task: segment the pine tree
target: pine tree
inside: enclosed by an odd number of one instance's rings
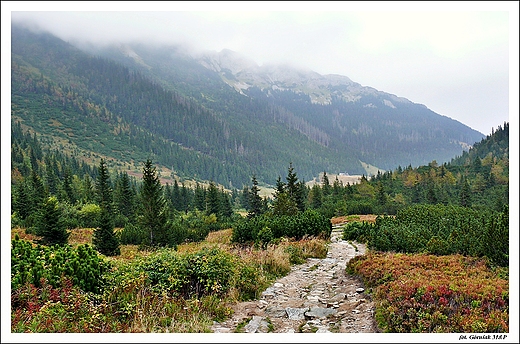
[[[100,164],[98,170],[96,181],[96,194],[98,205],[103,208],[103,207],[110,211],[112,211],[113,198],[111,185],[109,173],[104,159],[101,159]]]
[[[132,185],[129,177],[126,172],[122,172],[117,179],[114,191],[114,200],[116,207],[117,211],[122,215],[128,219],[129,221],[133,221],[134,217],[135,202],[136,194],[135,190]]]
[[[274,199],[277,199],[279,195],[285,192],[285,183],[281,181],[281,177],[279,175],[278,178],[276,182],[276,185],[274,195]]]
[[[45,169],[46,175],[46,182],[48,190],[49,195],[57,195],[58,193],[58,178],[54,169],[53,170],[53,166],[55,166],[56,162],[54,158],[50,158],[46,159],[46,165]]]
[[[250,191],[248,185],[244,186],[240,194],[240,206],[245,209],[248,210],[250,207],[249,201],[250,199]]]
[[[72,175],[71,171],[69,167],[68,167],[66,168],[65,168],[62,185],[62,198],[60,198],[64,201],[68,201],[70,204],[74,204],[76,200],[75,194],[72,185]]]
[[[98,170],[98,175],[96,181],[96,190],[99,207],[100,205],[101,211],[98,226],[94,231],[93,236],[93,244],[97,251],[108,256],[120,255],[120,246],[119,241],[115,233],[114,228],[113,197],[109,174],[104,160],[102,158]]]
[[[141,186],[139,195],[140,199],[140,216],[138,221],[140,228],[148,234],[147,244],[151,246],[172,246],[176,243],[172,242],[170,234],[167,227],[168,215],[166,203],[163,194],[162,186],[156,171],[156,168],[152,166],[152,162],[149,158],[145,163],[143,169],[143,181]]]
[[[249,195],[249,206],[250,206],[248,214],[248,218],[250,218],[261,215],[262,213],[262,199],[260,195],[259,194],[260,190],[258,187],[258,182],[255,175],[253,175],[252,178],[252,183],[253,185],[250,190]]]
[[[287,182],[285,186],[285,191],[290,199],[295,203],[299,211],[305,211],[305,199],[304,190],[305,186],[304,183],[298,181],[298,178],[296,172],[294,172],[294,168],[291,162],[288,170],[288,174],[286,178]]]
[[[30,208],[30,212],[38,212],[42,204],[48,196],[47,192],[46,192],[42,181],[38,174],[32,169],[30,177],[30,197],[31,203]]]
[[[13,211],[17,213],[18,219],[25,220],[30,214],[31,207],[29,197],[27,190],[26,184],[24,181],[20,181],[15,187],[13,195],[14,197],[12,204]]]
[[[38,242],[45,245],[67,245],[69,234],[66,229],[63,221],[61,212],[58,206],[58,200],[53,195],[45,200],[39,212],[35,227],[35,234],[42,237]]]
[[[220,208],[221,216],[228,218],[232,216],[233,215],[232,198],[230,195],[223,190],[221,190],[220,195]]]
[[[173,201],[173,195],[172,188],[169,183],[166,183],[163,189],[165,201],[166,201],[167,205],[172,211],[174,210]]]
[[[181,197],[180,205],[181,207],[179,210],[186,212],[190,209],[192,203],[192,199],[193,197],[191,189],[190,189],[183,183],[180,191]]]
[[[331,192],[331,188],[330,184],[326,171],[323,172],[322,181],[322,193],[324,197],[327,197]]]
[[[273,205],[272,210],[273,215],[280,216],[286,215],[291,216],[297,215],[299,211],[298,207],[295,201],[290,197],[288,193],[284,192],[279,195],[277,199],[273,201]]]
[[[206,208],[207,206],[206,212],[208,215],[211,214],[219,215],[220,213],[220,206],[219,193],[218,189],[213,181],[211,181],[209,185],[208,190],[206,194]]]
[[[95,197],[95,191],[93,185],[92,187],[92,182],[90,176],[87,174],[85,174],[83,179],[81,185],[82,196],[81,199],[83,203],[89,203],[93,201]]]
[[[343,187],[342,182],[339,181],[337,175],[333,184],[333,189],[332,187],[333,193],[332,191],[333,197],[335,202],[339,202],[341,198],[342,194]]]
[[[289,167],[288,170],[288,174],[286,178],[287,182],[285,189],[291,199],[295,200],[296,199],[296,195],[298,191],[298,187],[297,185],[298,179],[291,162]]]
[[[175,178],[174,183],[172,190],[172,197],[171,195],[172,200],[173,208],[178,211],[180,211],[184,210],[183,208],[181,191],[178,183],[176,179]]]
[[[306,207],[306,203],[305,201],[307,197],[307,188],[304,181],[299,181],[297,184],[297,191],[294,198],[296,204],[300,212],[304,212]]]
[[[196,184],[194,197],[195,207],[197,209],[201,211],[204,211],[206,207],[206,190],[197,182]]]
[[[380,181],[378,182],[377,183],[376,189],[377,195],[377,204],[382,207],[386,206],[387,202],[387,195],[385,191],[385,189],[382,182]]]

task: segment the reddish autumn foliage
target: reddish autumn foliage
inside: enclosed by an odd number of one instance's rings
[[[445,333],[460,332],[509,332],[509,281],[490,269],[484,259],[465,257],[460,255],[440,256],[423,254],[369,253],[368,255],[356,257],[350,261],[347,268],[349,272],[361,275],[367,287],[371,287],[377,304],[376,319],[380,328],[387,332],[409,333],[414,332],[441,332]]]

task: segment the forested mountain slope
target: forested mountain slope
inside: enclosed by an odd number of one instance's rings
[[[100,49],[94,53],[114,59],[131,68],[140,71],[165,86],[195,98],[199,103],[220,113],[225,118],[252,120],[260,120],[266,125],[281,125],[301,133],[311,140],[333,151],[341,152],[348,149],[359,160],[384,169],[391,169],[398,165],[417,165],[426,164],[432,160],[448,161],[485,136],[457,121],[435,113],[423,105],[414,103],[404,98],[362,86],[346,77],[338,75],[321,75],[315,72],[284,66],[268,65],[260,66],[243,56],[228,50],[218,53],[210,52],[193,56],[185,52],[182,47],[155,47],[139,44]],[[358,162],[345,161],[347,172],[354,173]],[[257,104],[254,109],[247,105],[253,103]],[[225,85],[231,86],[235,92],[230,91]]]
[[[384,169],[402,165],[425,163],[432,160],[445,161],[462,153],[462,149],[481,139],[483,135],[457,122],[434,113],[423,106],[404,101],[383,99],[378,92],[365,92],[355,101],[348,101],[338,92],[333,94],[329,104],[313,102],[304,92],[284,88],[281,82],[275,91],[252,85],[239,92],[222,78],[222,73],[237,79],[232,72],[208,69],[200,61],[173,48],[138,47],[103,51],[97,50],[95,55],[89,54],[51,35],[43,33],[35,34],[23,28],[12,26],[12,120],[44,136],[44,143],[75,154],[86,162],[100,154],[125,169],[138,169],[145,159],[152,158],[156,163],[169,168],[181,177],[215,181],[227,187],[240,187],[248,183],[254,173],[260,182],[269,183],[285,173],[286,166],[292,161],[303,180],[309,180],[324,170],[334,172],[346,171],[352,174],[365,174],[361,161]],[[338,90],[343,86],[329,84]]]

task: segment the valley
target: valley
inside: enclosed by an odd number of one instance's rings
[[[331,333],[509,333],[510,302],[515,300],[509,288],[510,242],[509,212],[510,200],[509,122],[505,122],[486,136],[421,104],[354,82],[345,76],[325,75],[284,65],[260,66],[229,50],[195,56],[176,46],[137,44],[80,47],[47,33],[13,25],[11,57],[11,157],[10,173],[11,333]]]

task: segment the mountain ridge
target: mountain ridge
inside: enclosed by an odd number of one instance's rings
[[[352,81],[349,77],[338,74],[327,74],[323,75],[309,69],[296,68],[286,64],[280,65],[271,63],[260,66],[253,61],[238,53],[224,48],[221,52],[207,52],[198,57],[194,57],[201,65],[220,74],[223,80],[238,91],[252,87],[258,87],[262,89],[285,90],[291,90],[309,95],[312,103],[323,104],[330,104],[334,94],[347,101],[356,101],[363,95],[374,95],[378,93],[382,93],[398,102],[413,103],[408,99],[384,92]],[[315,91],[316,89],[324,91],[321,95],[310,92],[306,93],[305,88]],[[348,93],[341,92],[341,90],[330,90],[336,87],[344,87]],[[384,105],[394,107],[389,99]]]
[[[365,173],[361,162],[377,166],[383,170],[411,164],[416,165],[433,160],[446,161],[463,152],[462,145],[470,146],[481,139],[483,135],[459,122],[434,113],[423,105],[358,84],[346,77],[335,75],[322,76],[314,72],[268,66],[258,67],[255,62],[229,50],[220,55],[220,64],[206,58],[207,67],[178,47],[153,47],[141,44],[116,46],[81,50],[50,35],[38,35],[15,27],[12,56],[15,65],[27,69],[11,83],[20,86],[29,79],[37,85],[40,76],[56,89],[54,108],[44,109],[43,113],[53,113],[66,121],[68,115],[81,124],[85,121],[84,114],[92,105],[102,112],[88,118],[103,117],[112,125],[135,128],[127,133],[152,135],[154,145],[147,144],[161,165],[206,179],[239,186],[256,174],[260,181],[271,184],[280,175],[284,175],[288,162],[293,162],[300,172],[303,179],[309,180],[326,170],[332,173],[347,172],[354,174]],[[12,107],[15,115],[33,126],[50,129],[45,124],[35,122],[38,110],[26,108],[27,100],[45,104],[41,90],[19,91]],[[253,73],[256,69],[261,70],[265,88],[251,82],[239,90],[224,80],[223,76],[247,84],[246,80],[259,78]],[[118,152],[128,157],[143,149],[135,145],[146,138],[139,136],[132,148],[119,145]],[[75,106],[72,112],[54,109],[59,102],[75,105],[81,99],[89,105]],[[201,153],[211,159],[197,168],[194,161]],[[186,162],[178,162],[179,149],[175,148],[175,156],[171,153],[174,146],[183,148]],[[76,131],[68,140],[81,143],[81,131]],[[99,143],[109,153],[113,140]],[[316,101],[320,96],[328,101],[323,103]],[[95,127],[101,132],[102,119]],[[300,84],[296,83],[292,76],[300,77]],[[233,59],[241,60],[241,64],[232,64]],[[122,135],[118,140],[129,140]]]

